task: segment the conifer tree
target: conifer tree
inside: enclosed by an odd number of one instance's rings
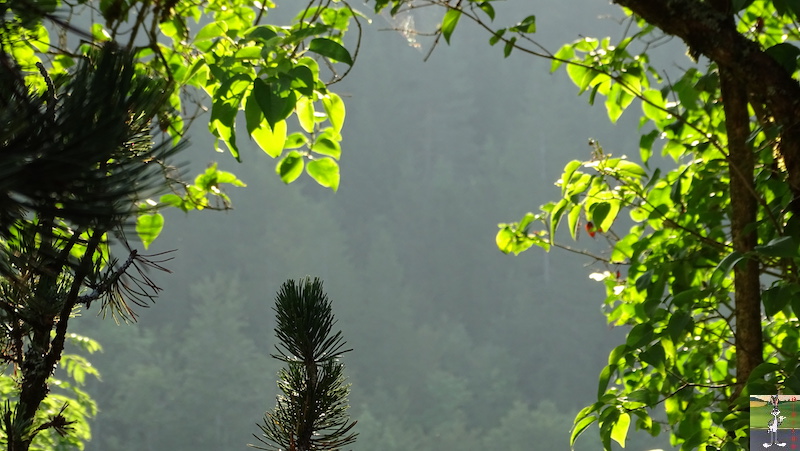
[[[277,354],[271,355],[287,365],[280,371],[278,385],[283,394],[278,396],[276,408],[265,414],[263,424],[258,425],[264,434],[255,437],[267,447],[251,445],[255,448],[269,450],[307,451],[336,450],[355,441],[357,434],[351,431],[357,422],[351,422],[347,414],[349,385],[345,384],[344,367],[340,360],[342,354],[349,351],[345,346],[341,331],[331,333],[335,322],[330,301],[322,288],[322,283],[318,277],[313,280],[305,278],[298,283],[290,279],[282,285],[276,298],[275,310],[277,319],[276,335],[281,343],[276,346]]]
[[[40,408],[50,392],[50,380],[63,354],[65,343],[69,338],[69,322],[77,309],[90,307],[94,300],[117,317],[134,318],[130,303],[142,304],[152,299],[160,290],[144,272],[148,268],[164,269],[155,261],[130,248],[124,237],[139,212],[150,208],[139,199],[167,190],[165,159],[178,149],[169,144],[153,145],[150,123],[164,103],[163,84],[145,77],[135,76],[132,55],[114,44],[105,44],[80,63],[72,77],[63,84],[50,78],[43,66],[39,66],[48,86],[42,93],[28,88],[21,70],[13,64],[10,56],[0,47],[0,231],[0,365],[0,375],[10,366],[17,393],[0,407],[0,440],[11,451],[29,450],[40,433],[50,430],[66,436],[74,422],[68,406],[49,416]],[[110,241],[114,236],[130,252],[122,262],[111,257]]]

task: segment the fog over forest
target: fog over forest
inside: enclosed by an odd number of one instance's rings
[[[459,26],[449,47],[442,40],[427,62],[423,61],[431,42],[419,37],[419,49],[413,46],[386,21],[379,15],[365,29],[357,63],[349,76],[335,87],[347,104],[339,190],[334,194],[306,176],[286,187],[275,173],[275,162],[247,139],[240,139],[243,164],[215,152],[203,119],[196,122],[185,157],[193,160],[192,172],[215,160],[249,185],[227,190],[235,208],[226,212],[166,212],[166,229],[147,253],[178,249],[167,266],[173,274],[153,274],[164,291],[152,308],[139,310],[139,323],[120,326],[89,313],[74,324],[76,331],[100,341],[105,351],[90,358],[103,377],[86,385],[101,412],[93,422],[88,451],[145,450],[244,450],[277,395],[273,304],[276,292],[286,278],[321,277],[349,349],[343,358],[351,386],[350,415],[357,421],[355,451],[524,450],[566,450],[575,413],[596,400],[598,376],[614,346],[624,340],[625,330],[610,328],[602,314],[605,287],[588,276],[601,268],[585,257],[555,250],[548,254],[536,248],[518,257],[501,254],[494,241],[498,223],[514,221],[559,195],[555,184],[569,160],[589,158],[589,138],[599,141],[607,152],[638,160],[637,116],[629,112],[612,126],[601,104],[591,107],[562,71],[550,75],[550,62],[519,53],[504,59],[502,48],[489,46],[487,33],[466,22]],[[551,50],[582,36],[621,35],[619,7],[591,0],[573,2],[508,0],[498,5],[498,23],[536,13],[538,28],[535,39]],[[670,449],[666,435],[656,439],[632,430],[626,450]],[[578,440],[576,450],[602,450],[595,425]],[[295,14],[300,4],[278,1],[279,7],[267,20],[276,23]],[[439,11],[418,10],[414,21],[421,26],[436,22]],[[579,246],[601,249],[603,237],[582,235]],[[654,53],[670,58],[669,46]]]

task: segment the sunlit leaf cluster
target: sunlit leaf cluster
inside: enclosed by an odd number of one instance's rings
[[[591,276],[606,285],[605,312],[611,324],[630,326],[626,342],[613,350],[600,377],[597,402],[578,414],[572,436],[573,442],[589,425],[598,422],[606,449],[612,440],[622,444],[632,418],[636,427],[657,435],[666,424],[672,433],[672,442],[684,449],[739,449],[747,443],[747,393],[773,393],[777,386],[793,393],[799,392],[796,319],[800,305],[794,302],[798,280],[794,269],[798,256],[797,220],[786,207],[791,199],[781,160],[774,150],[778,129],[754,110],[749,144],[757,159],[756,185],[760,206],[756,225],[760,243],[752,254],[742,255],[732,250],[730,227],[729,171],[724,113],[716,67],[687,69],[677,80],[665,80],[649,62],[648,43],[656,32],[641,21],[642,30],[612,46],[608,39],[585,38],[563,47],[553,55],[553,70],[565,65],[571,81],[594,102],[597,94],[603,95],[609,119],[614,123],[630,105],[641,105],[640,155],[645,166],[604,153],[599,144],[592,142],[592,160],[568,162],[560,180],[561,200],[545,205],[539,215],[529,213],[517,224],[501,224],[497,242],[503,252],[520,252],[535,244],[542,248],[567,247],[558,240],[557,227],[566,225],[572,239],[579,239],[583,223],[609,242],[609,252],[601,255],[569,248],[592,256],[605,267]],[[745,259],[756,259],[770,284],[763,293],[766,362],[751,375],[747,389],[735,398],[730,398],[735,383],[732,269]],[[748,31],[789,70],[796,71],[796,47],[789,43],[792,10],[776,13],[769,2],[753,2],[743,14],[740,29],[750,21],[756,28]],[[652,409],[662,406],[667,416],[660,421]],[[673,163],[652,157],[656,152]],[[540,227],[530,225],[535,217]]]
[[[501,223],[495,240],[501,252],[518,254],[536,245],[547,251],[557,247],[588,256],[600,267],[590,276],[606,286],[604,309],[610,324],[627,327],[627,340],[612,351],[599,380],[598,401],[578,414],[572,434],[572,443],[589,426],[597,422],[605,449],[610,449],[612,440],[624,446],[630,425],[655,435],[668,429],[673,444],[684,449],[743,449],[748,447],[747,393],[799,392],[797,302],[800,231],[793,209],[787,169],[780,152],[781,121],[765,109],[764,99],[749,99],[750,131],[746,144],[755,157],[753,196],[757,197],[756,222],[746,227],[757,232],[757,245],[747,253],[734,251],[730,186],[737,173],[732,168],[718,66],[700,58],[698,50],[688,48],[689,59],[679,71],[651,63],[652,51],[671,37],[625,8],[625,33],[621,39],[584,37],[551,52],[529,36],[537,30],[532,14],[515,25],[494,28],[496,2],[428,1],[444,9],[439,32],[449,44],[459,19],[469,18],[488,31],[490,45],[502,43],[505,57],[514,51],[551,60],[553,71],[563,68],[580,93],[586,93],[591,104],[602,98],[609,120],[616,123],[627,110],[637,110],[641,132],[638,152],[641,163],[631,160],[632,149],[606,151],[592,140],[589,160],[568,162],[558,183],[561,196],[516,223]],[[732,2],[737,30],[797,79],[798,42],[797,22],[800,8],[793,2],[739,0]],[[752,372],[748,381],[737,381],[733,273],[738,266],[754,260],[761,273],[765,362]],[[573,241],[600,240],[609,243],[605,252],[565,244],[561,226]],[[390,7],[393,14],[409,6],[409,2],[378,0],[375,9]]]

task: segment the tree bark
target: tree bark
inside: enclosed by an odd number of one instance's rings
[[[747,144],[747,139],[750,133],[750,124],[746,91],[742,83],[726,68],[720,68],[721,91],[723,96],[728,140],[730,179],[731,229],[734,250],[744,255],[753,251],[757,243],[756,229],[752,226],[756,221],[757,205],[754,182],[754,155]],[[737,387],[733,394],[734,399],[740,393],[753,369],[763,361],[763,340],[761,324],[759,265],[757,259],[749,258],[734,268],[735,332]]]

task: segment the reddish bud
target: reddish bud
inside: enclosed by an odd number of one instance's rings
[[[590,237],[594,238],[596,233],[596,230],[593,223],[590,221],[588,221],[585,226],[585,228]]]

